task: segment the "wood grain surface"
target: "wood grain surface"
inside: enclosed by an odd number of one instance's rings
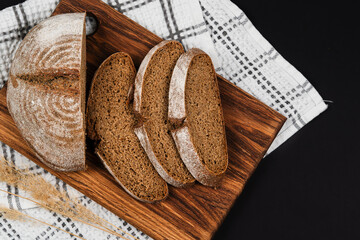
[[[185,189],[170,187],[169,197],[163,202],[152,204],[139,202],[131,197],[119,186],[93,153],[93,150],[89,144],[87,155],[87,163],[88,167],[86,171],[65,173],[53,171],[40,162],[29,147],[25,143],[10,116],[6,107],[6,86],[0,92],[0,141],[4,142],[36,163],[106,208],[152,237],[156,239],[210,239],[221,223],[234,202],[241,192],[246,182],[254,171],[286,119],[281,115],[226,80],[218,76],[226,126],[229,155],[229,167],[221,185],[217,190],[197,184]],[[96,17],[99,23],[99,27],[93,35],[87,37],[87,65],[88,83],[89,85],[93,74],[102,61],[114,52],[121,51],[129,53],[133,59],[137,68],[148,51],[162,39],[142,27],[107,5],[98,0],[62,0],[53,14],[72,12],[87,12]]]

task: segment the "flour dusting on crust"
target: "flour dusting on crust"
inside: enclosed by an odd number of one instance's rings
[[[47,19],[35,26],[26,36],[20,45],[16,53],[11,67],[7,93],[7,102],[9,111],[22,135],[29,145],[33,148],[40,160],[55,170],[72,171],[85,169],[85,136],[83,114],[81,107],[80,79],[81,65],[82,42],[84,30],[85,13],[71,13],[58,15]]]

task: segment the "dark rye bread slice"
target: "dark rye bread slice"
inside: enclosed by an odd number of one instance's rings
[[[169,119],[175,129],[171,132],[183,161],[191,173],[200,183],[210,186],[218,186],[228,166],[228,156],[224,122],[218,85],[216,74],[210,57],[204,52],[199,49],[194,48],[183,54],[176,63],[171,80],[169,92]]]
[[[184,52],[182,45],[176,41],[163,41],[150,50],[140,65],[135,81],[134,96],[134,109],[139,120],[139,126],[134,130],[153,165],[164,180],[175,187],[183,187],[192,184],[195,180],[187,169],[182,161],[170,132],[170,125],[167,117],[168,113],[168,94],[170,81],[173,69],[179,56]]]
[[[105,60],[98,69],[94,76],[87,105],[87,118],[88,136],[95,141],[96,153],[103,162],[105,166],[125,190],[136,199],[147,202],[152,202],[165,199],[168,194],[168,187],[166,183],[158,174],[152,165],[135,134],[133,128],[136,123],[133,113],[133,108],[130,102],[130,97],[129,93],[134,82],[136,71],[134,65],[130,56],[125,53],[119,52],[112,55]]]

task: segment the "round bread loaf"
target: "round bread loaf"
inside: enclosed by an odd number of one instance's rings
[[[85,13],[69,13],[51,17],[38,24],[29,32],[21,43],[15,55],[11,66],[7,92],[7,103],[9,111],[22,135],[41,161],[51,168],[61,171],[73,171],[85,169],[85,79],[86,65],[85,54]]]

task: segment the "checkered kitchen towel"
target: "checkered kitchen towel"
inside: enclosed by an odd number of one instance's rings
[[[197,47],[202,49],[210,55],[214,62],[217,72],[288,118],[285,124],[269,150],[268,154],[280,145],[306,124],[326,109],[326,105],[318,93],[306,78],[282,57],[260,34],[241,10],[228,0],[105,0],[105,2],[151,31],[165,39],[175,39],[180,41],[186,48]],[[28,0],[22,4],[0,11],[0,89],[7,80],[11,60],[19,44],[29,30],[40,21],[50,16],[59,0]],[[41,174],[57,187],[62,188],[77,196],[95,212],[119,226],[133,235],[142,239],[148,237],[65,184],[31,162],[3,143],[0,154],[4,155],[8,161],[12,161],[17,165],[30,167],[36,172]],[[113,239],[113,237],[87,227],[58,215],[36,207],[30,203],[9,195],[0,194],[0,204],[17,209],[26,209],[27,213],[46,216],[47,222],[51,221],[56,225],[77,233],[86,239]],[[0,217],[0,239],[72,239],[72,237],[45,226],[31,226],[31,232],[23,224]],[[0,188],[15,193],[26,194],[12,187],[0,182]]]

